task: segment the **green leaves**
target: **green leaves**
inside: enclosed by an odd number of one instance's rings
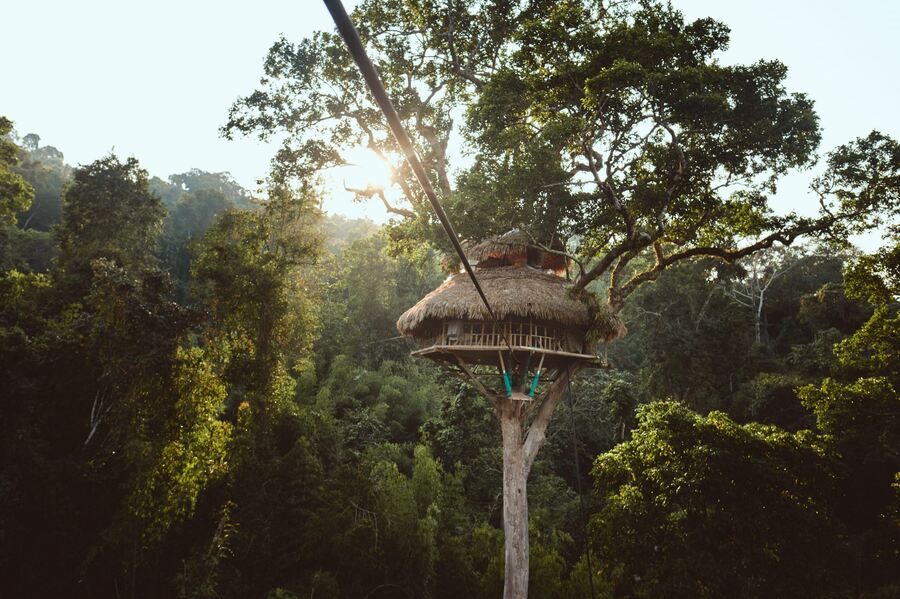
[[[893,244],[889,244],[872,255],[862,256],[848,267],[846,276],[848,293],[859,299],[863,299],[876,306],[884,306],[896,301],[900,293],[900,243],[896,238]]]
[[[320,240],[312,231],[318,215],[311,192],[275,188],[263,209],[255,212],[231,210],[221,213],[196,247],[197,253],[192,267],[197,301],[209,309],[217,340],[234,350],[229,367],[229,382],[240,381],[260,405],[254,407],[265,408],[265,397],[278,383],[277,370],[301,364],[307,359],[315,328],[314,314],[305,271],[312,263]]]
[[[592,521],[592,533],[602,578],[613,586],[613,596],[650,597],[831,596],[833,578],[841,569],[842,555],[833,549],[837,531],[826,508],[831,492],[831,457],[807,433],[793,434],[757,425],[741,427],[717,411],[704,418],[673,402],[658,402],[638,409],[639,425],[628,442],[599,457],[594,467],[595,489],[601,509]]]
[[[485,113],[470,110],[468,125],[480,156],[496,162],[547,142],[581,160],[568,163],[570,183],[578,181],[574,174],[590,170],[585,163],[594,161],[608,193],[614,193],[641,226],[655,228],[655,213],[662,211],[671,228],[697,222],[702,212],[689,209],[706,197],[718,195],[715,189],[727,177],[747,180],[768,171],[774,177],[790,167],[808,164],[819,137],[811,105],[801,96],[788,96],[781,85],[787,70],[779,62],[762,62],[746,67],[722,67],[712,57],[727,44],[727,28],[709,19],[687,24],[677,11],[653,3],[636,9],[627,19],[605,14],[592,23],[575,20],[566,11],[552,11],[542,20],[528,21],[527,37],[506,66],[487,80],[476,105],[496,106],[497,119],[489,123]],[[583,198],[569,216],[583,228],[598,228],[615,234],[624,223],[592,220],[593,204],[609,201],[603,195]],[[510,145],[512,131],[522,134]],[[563,153],[555,161],[569,162]],[[507,160],[504,169],[517,168]],[[508,107],[505,118],[499,106]]]
[[[89,284],[92,260],[101,259],[109,260],[133,273],[157,266],[156,247],[164,213],[160,199],[149,192],[147,174],[133,157],[122,162],[113,155],[75,170],[71,186],[67,188],[63,201],[63,220],[56,232],[60,250],[57,264],[60,271],[73,285],[73,293],[85,293],[85,282]]]
[[[470,240],[520,227],[542,244],[562,240],[588,268],[575,284],[580,288],[639,257],[657,261],[631,282],[610,277],[615,310],[632,291],[676,262],[706,255],[732,261],[778,243],[787,246],[803,235],[843,237],[884,223],[895,210],[896,143],[884,136],[871,136],[834,152],[830,172],[814,184],[822,199],[819,217],[775,216],[768,204],[781,176],[814,164],[821,131],[811,98],[786,89],[787,66],[775,59],[725,67],[718,58],[729,42],[729,27],[708,17],[690,22],[669,4],[658,0],[630,0],[609,5],[583,0],[514,3],[471,0],[456,2],[362,2],[353,17],[458,232]],[[275,159],[278,180],[309,179],[344,161],[346,150],[362,144],[395,164],[393,180],[414,209],[394,211],[405,219],[390,226],[395,248],[413,247],[423,238],[441,246],[447,241],[423,205],[420,191],[337,35],[322,33],[295,44],[281,39],[271,49],[260,89],[235,103],[224,132],[254,133],[264,138],[282,134],[284,142]],[[449,168],[456,153],[471,155],[471,161],[455,173]],[[462,139],[455,153],[450,140]]]
[[[15,223],[17,213],[28,209],[34,196],[34,188],[20,176],[10,169],[18,163],[19,148],[7,137],[12,131],[13,123],[7,118],[0,115],[0,225],[6,224],[10,225]]]
[[[175,400],[174,413],[165,424],[161,438],[155,440],[158,450],[153,466],[145,473],[129,501],[131,512],[145,522],[144,537],[147,542],[156,542],[174,525],[193,515],[200,493],[226,473],[229,442],[232,428],[231,424],[220,419],[227,390],[202,350],[195,348],[190,350],[180,349],[176,353],[172,380]]]
[[[826,173],[814,180],[811,187],[822,199],[829,216],[835,219],[834,235],[839,239],[844,236],[861,232],[880,225],[887,225],[892,233],[896,234],[897,220],[900,215],[900,143],[883,133],[874,130],[867,136],[843,145],[828,154]]]
[[[900,316],[895,303],[898,292],[897,263],[900,245],[895,244],[874,255],[862,257],[849,267],[846,274],[848,294],[867,299],[876,307],[871,318],[851,336],[834,345],[835,364],[831,378],[827,378],[818,386],[810,385],[799,390],[804,404],[815,412],[820,429],[857,459],[877,462],[895,470],[900,468],[900,399]]]

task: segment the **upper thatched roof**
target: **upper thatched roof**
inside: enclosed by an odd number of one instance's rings
[[[534,242],[529,235],[519,229],[515,229],[506,233],[490,237],[474,244],[468,245],[464,249],[471,263],[476,263],[503,255],[507,256],[520,255],[524,257],[527,251],[527,247]]]
[[[528,267],[513,266],[480,269],[475,273],[497,319],[504,319],[510,316],[534,319],[587,329],[600,323],[603,330],[595,331],[603,338],[616,338],[620,333],[618,319],[605,313],[601,315],[593,314],[586,304],[573,298],[568,291],[566,280]],[[396,325],[401,334],[415,337],[417,329],[428,322],[454,319],[471,320],[488,320],[489,316],[473,284],[466,273],[459,273],[451,276],[439,287],[427,295],[400,317]],[[598,309],[605,311],[605,306]]]
[[[538,259],[535,265],[540,264],[542,268],[551,269],[557,272],[564,272],[568,264],[568,259],[560,254],[545,251],[539,247],[531,236],[520,229],[514,229],[503,234],[493,236],[474,244],[467,244],[465,248],[466,255],[471,263],[487,265],[493,263],[524,265],[529,259],[529,253],[534,254],[533,259]],[[562,244],[558,243],[553,246],[554,251],[563,249]]]

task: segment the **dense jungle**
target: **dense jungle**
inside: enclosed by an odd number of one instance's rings
[[[559,240],[573,259],[572,282],[616,310],[628,334],[598,349],[610,365],[575,375],[552,419],[528,480],[530,544],[529,596],[536,598],[850,597],[880,599],[900,596],[900,145],[887,134],[865,131],[839,148],[821,148],[813,101],[782,86],[786,70],[777,60],[726,68],[713,58],[728,42],[728,27],[711,19],[688,22],[666,2],[588,2],[417,2],[362,2],[353,15],[461,236],[470,240],[520,227],[544,243]],[[300,41],[276,40],[259,86],[222,115],[222,134],[280,140],[263,187],[246,190],[226,172],[147,173],[138,158],[108,154],[75,166],[37,133],[16,131],[14,113],[0,117],[0,591],[3,597],[180,598],[499,598],[504,588],[502,437],[490,402],[445,369],[409,355],[414,345],[396,331],[396,318],[447,278],[449,246],[335,33]],[[393,164],[395,196],[373,186],[341,192],[389,207],[388,224],[328,213],[330,193],[316,177],[360,142]],[[773,211],[770,201],[781,175],[816,163],[826,169],[811,182],[822,207],[817,216]],[[453,166],[452,143],[468,143],[470,160]],[[872,231],[879,240],[862,251],[854,235]]]

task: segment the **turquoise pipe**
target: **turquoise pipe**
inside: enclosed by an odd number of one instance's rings
[[[539,381],[541,371],[538,370],[535,375],[532,381],[530,389],[528,395],[533,398],[535,394]]]

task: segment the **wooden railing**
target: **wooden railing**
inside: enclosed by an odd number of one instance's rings
[[[558,327],[528,322],[507,321],[499,323],[476,321],[443,322],[441,333],[434,341],[433,345],[449,345],[495,347],[502,347],[506,345],[506,339],[514,347],[519,346],[554,351],[561,351],[565,332]]]

